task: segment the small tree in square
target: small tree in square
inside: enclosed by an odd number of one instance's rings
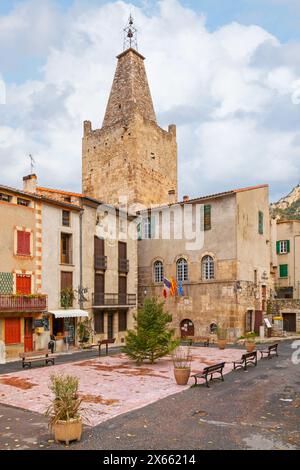
[[[134,318],[136,322],[136,330],[128,332],[126,339],[126,344],[122,349],[128,356],[139,364],[143,363],[145,360],[149,360],[152,364],[158,359],[172,352],[178,346],[178,342],[174,338],[174,329],[170,329],[169,325],[172,320],[172,316],[163,309],[164,303],[153,298],[145,300],[143,308],[139,310],[137,314]]]

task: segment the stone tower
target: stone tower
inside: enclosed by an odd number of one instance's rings
[[[129,47],[117,57],[118,61],[114,79],[102,127],[93,131],[90,121],[84,121],[83,152],[83,193],[109,204],[118,204],[120,197],[125,196],[129,205],[143,204],[148,207],[153,204],[160,204],[169,203],[171,193],[173,198],[177,200],[177,158],[176,125],[170,125],[167,132],[158,126],[144,65],[145,58],[133,47]]]

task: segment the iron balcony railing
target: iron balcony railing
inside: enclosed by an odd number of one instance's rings
[[[124,258],[119,258],[119,272],[126,273],[130,272],[129,271],[129,260]]]
[[[24,312],[47,311],[47,299],[48,299],[47,295],[6,295],[0,294],[0,311],[11,312]]]
[[[94,258],[94,269],[105,270],[107,269],[107,256],[101,255],[95,255]]]
[[[94,292],[92,302],[93,300],[93,306],[125,306],[123,305],[130,306],[135,306],[136,304],[136,294],[131,294],[109,293],[95,293]]]

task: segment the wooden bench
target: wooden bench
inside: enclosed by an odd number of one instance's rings
[[[182,341],[185,341],[191,346],[196,343],[203,343],[204,348],[205,347],[209,347],[210,343],[210,339],[208,336],[204,336],[198,337],[195,336],[191,337],[187,336],[183,338],[182,337]]]
[[[101,340],[96,343],[85,346],[84,350],[85,349],[92,349],[97,348],[99,357],[101,356],[101,348],[104,344],[106,348],[106,357],[108,354],[108,345],[110,344],[114,344],[116,340],[116,338],[111,338],[113,339],[107,339]]]
[[[249,365],[253,365],[256,366],[257,364],[257,351],[253,351],[253,352],[243,354],[240,360],[236,361],[233,362],[233,370],[235,370],[239,368],[244,368],[242,369],[247,370],[247,366]]]
[[[203,378],[206,382],[206,386],[209,387],[208,380],[208,376],[210,376],[210,381],[214,380],[213,379],[213,375],[217,373],[222,377],[217,377],[216,380],[219,380],[224,381],[223,372],[224,367],[226,362],[222,362],[211,366],[206,367],[200,372],[193,375],[192,376],[195,380],[195,386],[197,385],[198,381],[198,379]]]
[[[261,358],[263,358],[265,354],[269,359],[274,355],[278,357],[278,343],[275,343],[262,350],[259,350],[259,351],[261,354]]]
[[[51,364],[54,365],[55,363],[55,358],[58,356],[51,354],[50,350],[47,349],[43,350],[20,353],[19,356],[22,360],[22,366],[24,369],[27,365],[27,367],[31,368],[31,364],[37,362],[45,362],[45,365]]]

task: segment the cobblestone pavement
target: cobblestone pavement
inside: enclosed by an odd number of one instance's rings
[[[158,401],[145,407],[117,417],[93,428],[85,427],[82,442],[70,445],[70,449],[146,449],[150,450],[169,449],[300,449],[300,365],[294,365],[291,361],[292,350],[290,340],[280,344],[279,351],[279,358],[261,360],[256,368],[249,368],[249,372],[237,371],[226,375],[224,383],[214,382],[209,390],[203,386],[189,389],[177,394]],[[0,405],[0,449],[62,449],[66,447],[54,444],[47,428],[47,420],[43,415]]]

